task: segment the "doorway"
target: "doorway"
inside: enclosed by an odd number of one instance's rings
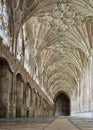
[[[69,116],[70,114],[70,101],[69,97],[64,93],[62,92],[56,95],[58,96],[55,97],[54,104],[54,115],[57,116]]]
[[[22,111],[21,113],[22,106],[23,96],[23,82],[21,74],[18,73],[16,76],[16,115],[17,119],[19,117],[21,117],[22,113],[21,115]]]
[[[8,97],[9,90],[9,86],[11,89],[12,76],[11,69],[10,71],[10,67],[6,59],[0,57],[0,118],[6,118],[7,114],[8,105],[7,104],[9,95]],[[11,75],[11,78],[8,77],[10,77]]]

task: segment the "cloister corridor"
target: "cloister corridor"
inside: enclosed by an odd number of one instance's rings
[[[93,0],[0,0],[0,130],[93,130]]]

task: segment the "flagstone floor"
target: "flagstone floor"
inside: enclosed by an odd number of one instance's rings
[[[76,118],[72,117],[38,117],[36,118],[23,118],[19,119],[21,118],[17,119],[0,119],[0,130],[93,130],[93,119]]]

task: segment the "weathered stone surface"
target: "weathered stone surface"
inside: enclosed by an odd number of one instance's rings
[[[53,103],[55,96],[58,92],[64,92],[69,96],[70,100],[70,110],[71,115],[76,116],[93,117],[93,53],[93,0],[86,1],[88,0],[28,0],[0,0],[0,117],[8,118],[11,117],[27,117],[45,115],[53,115],[54,111]],[[65,110],[66,108],[64,104]]]

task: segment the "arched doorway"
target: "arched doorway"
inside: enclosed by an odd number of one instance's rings
[[[23,86],[24,84],[21,74],[18,73],[16,76],[16,117],[21,117],[22,113],[22,109],[21,111],[22,108],[23,96]]]
[[[9,64],[5,58],[0,58],[0,118],[6,118],[7,116],[7,112],[9,108],[8,107],[9,99],[11,99],[12,89],[12,72],[11,72]],[[8,94],[9,92],[9,96]]]
[[[69,116],[70,114],[70,100],[68,96],[66,96],[68,95],[63,92],[62,92],[58,94],[57,95],[54,100],[54,115],[57,116]]]
[[[26,115],[24,116],[29,117],[30,112],[28,111],[30,111],[31,99],[31,88],[29,83],[25,83],[24,85],[23,94],[23,101],[25,108]]]

